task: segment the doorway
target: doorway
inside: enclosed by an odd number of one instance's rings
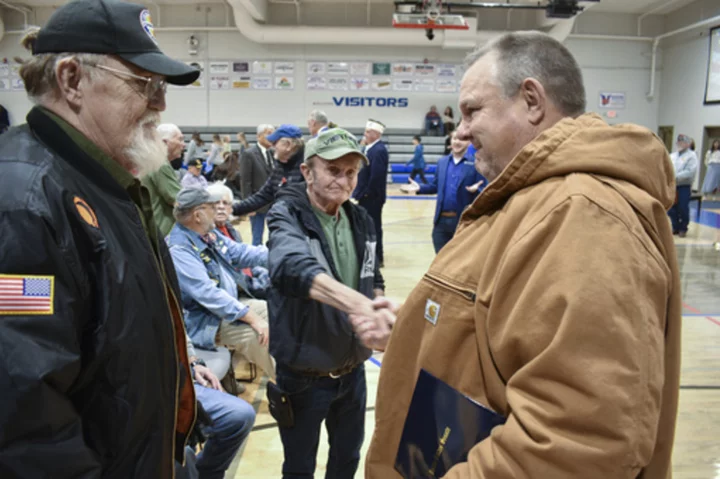
[[[673,139],[674,127],[672,126],[658,126],[658,135],[665,145],[668,153],[672,153],[674,143]]]

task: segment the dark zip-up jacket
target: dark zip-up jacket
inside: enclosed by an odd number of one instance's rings
[[[269,231],[269,268],[273,285],[267,302],[270,316],[270,352],[277,362],[299,371],[329,373],[360,364],[370,356],[371,351],[363,346],[353,332],[347,314],[335,308],[309,298],[309,291],[315,276],[324,272],[339,281],[340,276],[336,269],[330,248],[320,223],[313,211],[304,184],[282,190],[267,219]],[[376,261],[376,235],[373,221],[364,209],[348,201],[343,206],[351,224],[359,267],[358,291],[369,298],[374,298],[374,289],[384,289],[384,281]]]
[[[185,332],[177,299],[180,295],[174,268],[164,241],[156,245],[160,261],[142,224],[137,206],[110,173],[67,135],[63,128],[39,108],[30,111],[25,125],[11,129],[0,137],[0,278],[38,276],[52,279],[50,310],[39,314],[10,314],[7,303],[0,303],[0,478],[68,478],[166,479],[174,476],[174,458],[183,461],[186,438],[195,421],[195,398],[187,358]]]
[[[289,186],[306,182],[300,170],[300,166],[303,162],[304,148],[301,147],[286,163],[282,163],[276,160],[274,168],[263,186],[255,193],[249,197],[237,203],[233,207],[233,215],[240,216],[252,212],[257,211],[264,207],[273,203],[280,191]]]

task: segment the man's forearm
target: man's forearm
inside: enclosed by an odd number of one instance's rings
[[[325,273],[319,273],[313,280],[309,293],[311,299],[327,304],[335,308],[350,314],[361,308],[364,303],[369,302],[369,299],[358,292],[337,281]]]

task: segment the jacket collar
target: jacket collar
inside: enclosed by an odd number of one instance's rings
[[[178,240],[181,240],[183,242],[189,242],[193,248],[197,250],[202,251],[208,248],[208,245],[202,238],[198,233],[186,227],[179,223],[176,223],[175,227],[177,232]],[[218,234],[222,234],[214,230],[213,229],[213,233]]]
[[[474,168],[474,157],[467,151],[463,154],[462,160],[466,160],[466,162],[471,162],[469,163],[473,165]],[[451,153],[446,156],[446,157],[448,161],[454,163],[454,157],[452,153]],[[459,162],[463,164],[463,161]]]
[[[291,171],[295,169],[299,169],[299,164],[303,161],[304,157],[304,148],[301,147],[286,163],[282,163],[274,159],[275,163],[280,165],[282,169],[286,172]]]
[[[128,193],[112,176],[102,165],[92,158],[76,143],[67,135],[60,126],[38,107],[34,107],[27,116],[27,123],[38,140],[61,157],[63,161],[67,163],[84,176],[92,183],[98,186],[104,191],[124,200],[129,200]]]

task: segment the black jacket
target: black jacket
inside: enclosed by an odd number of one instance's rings
[[[187,434],[195,420],[195,399],[187,358],[184,328],[177,301],[180,295],[174,268],[165,244],[160,240],[159,249],[170,285],[164,283],[154,251],[145,231],[137,208],[127,193],[97,161],[87,155],[50,117],[37,107],[27,115],[28,124],[13,128],[0,137],[0,274],[49,276],[54,278],[53,311],[38,315],[10,315],[0,311],[0,478],[71,478],[164,479],[172,477],[175,457],[182,461]]]
[[[233,215],[240,216],[258,210],[274,202],[279,192],[287,186],[299,183],[306,183],[301,173],[300,166],[303,162],[304,148],[300,148],[285,164],[275,160],[275,167],[267,180],[260,190],[242,201],[237,203],[233,207]]]
[[[383,141],[379,140],[374,146],[365,152],[369,161],[369,166],[362,168],[358,174],[358,180],[357,185],[353,193],[353,198],[362,201],[376,201],[384,204],[386,201],[387,179],[389,156],[387,148]]]
[[[321,225],[313,211],[304,184],[283,189],[268,216],[269,242],[269,269],[273,285],[268,298],[270,322],[270,352],[277,362],[300,371],[331,372],[362,363],[372,352],[363,346],[353,332],[347,314],[325,304],[309,299],[309,290],[316,275],[326,273],[339,280],[330,249]],[[353,231],[360,272],[358,291],[369,298],[374,298],[374,288],[384,289],[384,282],[376,260],[376,236],[373,222],[364,209],[348,201],[342,206],[347,214]]]
[[[247,199],[253,194],[259,191],[265,184],[271,173],[274,168],[269,165],[258,144],[244,150],[241,155],[240,162],[241,189],[242,199]],[[269,211],[269,206],[258,209],[258,213],[265,214]]]

